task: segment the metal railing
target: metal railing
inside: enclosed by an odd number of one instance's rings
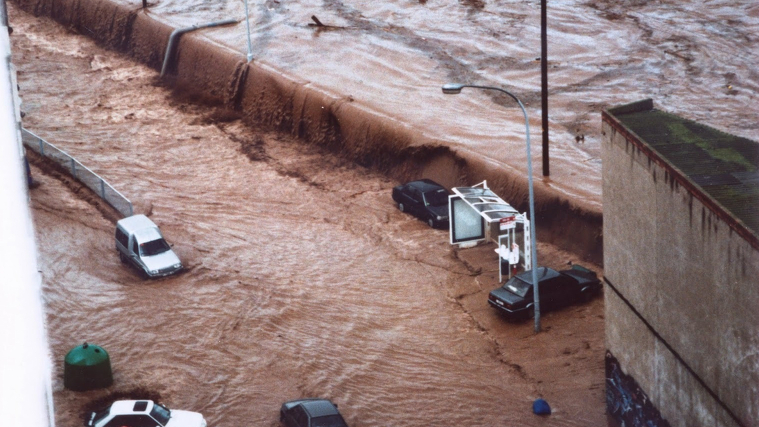
[[[27,130],[22,128],[22,139],[25,146],[43,156],[53,161],[70,172],[73,177],[82,183],[94,192],[125,217],[133,216],[133,207],[130,201],[98,175],[93,172],[71,156],[38,136]]]

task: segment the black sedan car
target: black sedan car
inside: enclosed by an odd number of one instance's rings
[[[414,181],[393,188],[392,193],[392,198],[398,205],[399,210],[412,214],[428,223],[432,228],[446,228],[449,226],[448,199],[448,192],[444,187],[429,179],[423,179]]]
[[[571,269],[558,271],[545,267],[538,267],[537,276],[539,287],[541,312],[552,310],[581,301],[587,301],[600,292],[601,284],[595,272],[575,264]],[[533,317],[534,313],[534,300],[532,276],[532,271],[525,271],[513,277],[501,287],[490,292],[488,303],[511,319],[523,319]]]
[[[307,398],[287,402],[282,405],[280,412],[280,420],[286,427],[347,427],[346,423],[341,415],[338,411],[337,406],[328,400],[316,398]]]

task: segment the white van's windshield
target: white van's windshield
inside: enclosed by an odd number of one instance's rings
[[[168,251],[170,247],[167,242],[163,239],[159,239],[140,244],[140,251],[142,256],[151,256],[159,254]]]

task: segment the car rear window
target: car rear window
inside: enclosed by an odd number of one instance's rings
[[[522,280],[518,277],[513,277],[502,287],[505,289],[523,298],[531,291],[532,285]]]

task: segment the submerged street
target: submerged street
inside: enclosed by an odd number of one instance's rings
[[[112,393],[140,389],[158,393],[168,407],[202,412],[211,426],[277,426],[280,403],[298,397],[328,397],[337,403],[350,426],[492,425],[587,426],[604,424],[603,299],[545,315],[542,334],[534,335],[531,322],[509,323],[487,306],[487,293],[497,286],[497,263],[492,247],[456,250],[449,243],[447,234],[398,211],[389,195],[396,182],[316,147],[304,145],[290,136],[246,128],[234,114],[181,100],[157,83],[157,71],[103,49],[48,20],[21,13],[9,4],[14,32],[11,37],[25,114],[24,126],[74,156],[132,200],[136,213],[144,213],[157,223],[187,268],[179,276],[144,282],[133,269],[121,264],[114,248],[114,213],[71,179],[35,158],[31,174],[41,184],[30,192],[44,287],[48,333],[56,375],[53,381],[57,425],[79,426],[87,403]],[[86,341],[104,347],[111,355],[115,384],[109,389],[79,393],[63,389],[62,360],[68,350]],[[560,268],[576,258],[549,245],[538,245],[540,264]],[[555,411],[548,419],[531,413],[533,399],[544,397]]]

